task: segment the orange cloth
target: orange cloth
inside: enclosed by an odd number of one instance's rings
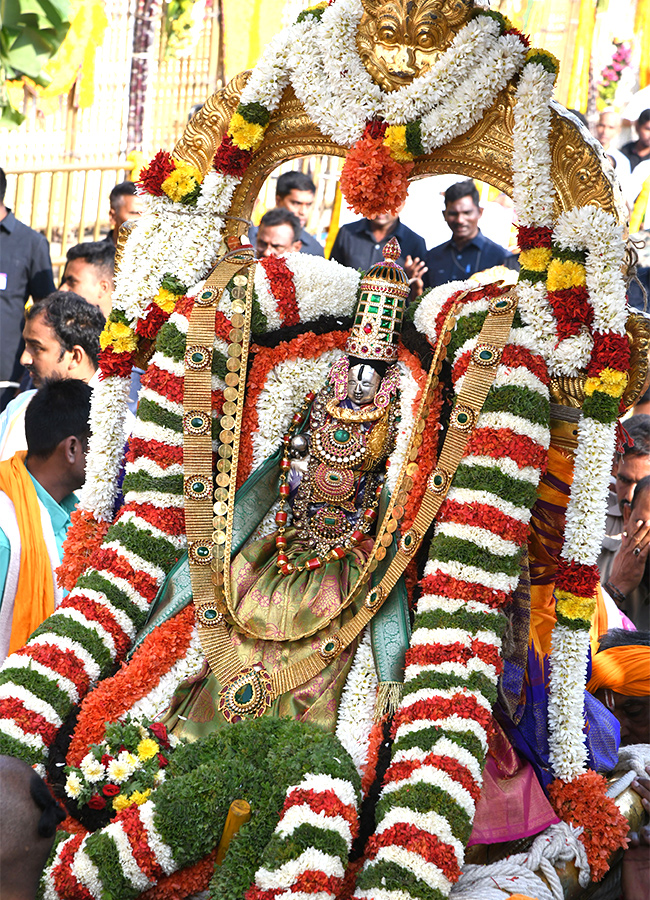
[[[607,688],[626,696],[650,696],[650,647],[644,646],[628,645],[630,646],[614,647],[597,653],[592,660],[592,674],[586,689],[592,694],[600,688]]]
[[[549,448],[547,470],[540,482],[538,489],[538,499],[532,511],[528,544],[531,585],[531,617],[529,643],[540,658],[550,654],[552,632],[556,621],[554,594],[555,579],[560,552],[562,548],[566,508],[573,476],[573,459],[552,445]]]
[[[51,564],[43,534],[41,522],[41,511],[34,485],[24,464],[26,453],[22,450],[7,460],[0,462],[0,488],[11,500],[15,510],[21,541],[20,568],[14,604],[9,652],[13,652],[23,646],[31,634],[54,610],[54,584]]]
[[[554,593],[555,579],[560,552],[563,545],[566,508],[573,476],[573,459],[565,452],[551,445],[549,450],[547,471],[540,481],[537,500],[532,512],[528,544],[531,581],[531,619],[529,643],[540,658],[550,654],[552,633],[556,620]],[[599,585],[596,596],[597,602],[590,633],[592,645],[598,641],[598,637],[607,631],[607,614]]]

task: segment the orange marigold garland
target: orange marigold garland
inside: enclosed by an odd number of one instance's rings
[[[340,176],[340,188],[348,203],[355,212],[367,218],[373,218],[388,211],[397,216],[406,199],[408,191],[408,177],[413,167],[411,162],[398,163],[383,142],[383,133],[373,137],[370,130],[367,126],[364,135],[349,151]]]
[[[76,728],[68,752],[66,761],[70,765],[78,765],[92,743],[99,743],[103,740],[106,724],[115,721],[157,685],[163,675],[185,654],[188,649],[194,624],[194,609],[190,605],[149,634],[133,656],[132,660],[112,677],[104,680],[84,699]]]
[[[60,585],[65,591],[72,591],[80,575],[89,567],[93,555],[100,547],[110,525],[108,521],[104,522],[97,520],[90,511],[79,508],[71,514],[71,524],[68,530],[66,538],[63,544],[63,561],[56,571],[57,578]]]
[[[585,847],[593,881],[599,881],[609,869],[609,858],[614,851],[628,846],[629,823],[619,810],[614,800],[607,796],[607,781],[603,776],[589,769],[568,782],[557,779],[549,786],[549,794],[552,805],[557,815],[564,821],[583,828],[580,839]]]

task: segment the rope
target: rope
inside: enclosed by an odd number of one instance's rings
[[[574,862],[578,872],[579,885],[584,889],[590,884],[590,871],[584,846],[578,839],[583,829],[561,822],[551,826],[536,838],[528,852],[514,855],[489,865],[466,865],[459,880],[450,893],[453,900],[502,900],[514,893],[522,893],[541,900],[564,900],[564,890],[555,866],[564,866],[569,862]],[[545,877],[547,885],[538,874],[537,870]]]
[[[646,766],[650,765],[650,744],[636,744],[632,745],[619,747],[619,755],[618,762],[614,770],[615,774],[627,773],[632,769],[638,776],[647,777]]]

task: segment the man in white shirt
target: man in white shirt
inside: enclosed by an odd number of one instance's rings
[[[23,335],[26,346],[20,361],[29,371],[36,389],[46,380],[72,378],[79,379],[93,386],[97,379],[99,337],[104,325],[104,315],[98,307],[69,291],[57,291],[37,302],[27,311]],[[9,459],[16,451],[26,449],[24,421],[25,411],[36,391],[32,390],[21,393],[9,403],[0,417],[0,460]]]

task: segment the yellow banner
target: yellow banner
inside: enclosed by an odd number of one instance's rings
[[[639,76],[640,88],[647,87],[650,83],[650,0],[637,0],[634,30],[635,40],[641,49],[641,54]]]
[[[241,71],[253,68],[269,42],[283,28],[283,12],[286,0],[223,0],[224,32],[224,65],[226,82]]]

